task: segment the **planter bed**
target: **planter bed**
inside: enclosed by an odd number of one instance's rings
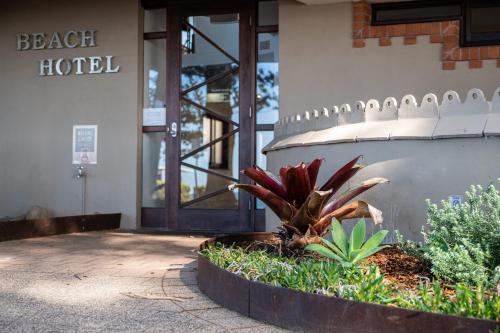
[[[494,330],[499,324],[493,321],[424,312],[349,300],[336,297],[303,292],[248,280],[215,265],[199,253],[198,258],[198,281],[200,290],[213,300],[224,307],[255,319],[292,330],[326,332],[471,332],[489,332]],[[235,243],[247,243],[257,240],[264,240],[271,237],[271,233],[253,233],[249,234],[224,236],[208,240],[200,246],[201,251],[216,242],[229,245]]]
[[[5,241],[28,238],[74,233],[78,232],[114,229],[119,228],[120,224],[121,214],[118,213],[114,214],[102,214],[78,216],[60,217],[36,220],[25,220],[0,222],[0,242]]]

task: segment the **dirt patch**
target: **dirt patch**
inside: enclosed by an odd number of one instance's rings
[[[430,268],[430,264],[422,258],[411,256],[405,253],[398,248],[394,246],[385,249],[367,258],[365,263],[372,263],[377,265],[387,282],[394,283],[405,289],[416,290],[420,282],[431,281],[432,279],[432,274]]]

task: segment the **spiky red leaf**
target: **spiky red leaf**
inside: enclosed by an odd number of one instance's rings
[[[388,180],[384,178],[372,178],[365,181],[348,190],[339,197],[334,200],[326,205],[324,207],[321,212],[320,216],[323,217],[338,209],[357,196],[371,188],[376,185],[383,183],[388,182]]]
[[[239,188],[253,195],[261,200],[283,221],[290,221],[295,213],[295,208],[282,198],[275,194],[271,191],[263,187],[258,185],[242,184],[233,184],[229,186],[230,191],[235,188]]]
[[[295,208],[300,208],[305,201],[312,190],[306,165],[302,162],[296,166],[287,168],[286,172],[284,176],[285,180],[284,184],[286,188],[288,196],[288,202],[292,204]]]
[[[318,235],[323,236],[327,231],[330,225],[333,218],[335,218],[340,221],[347,219],[366,217],[367,218],[371,218],[375,224],[381,224],[383,221],[383,219],[381,211],[363,201],[356,201],[346,205],[345,205],[327,215],[322,217],[313,227]]]
[[[287,200],[287,193],[286,189],[283,184],[269,173],[262,169],[257,166],[253,168],[246,168],[241,171],[242,173],[253,180],[258,184],[271,191],[282,198]]]
[[[362,155],[359,155],[351,161],[346,164],[335,172],[320,189],[321,191],[332,190],[332,195],[336,193],[342,186],[346,182],[358,172],[364,166],[356,166],[357,161],[361,158]]]
[[[318,173],[323,159],[315,159],[307,165],[307,169],[311,186],[314,190],[316,184],[317,178]]]

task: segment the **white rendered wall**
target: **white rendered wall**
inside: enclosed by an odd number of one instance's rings
[[[123,213],[121,228],[135,228],[137,222],[136,195],[137,191],[138,135],[138,115],[139,89],[142,78],[142,67],[139,73],[139,2],[135,0],[44,1],[20,0],[3,2],[0,6],[0,56],[1,62],[0,85],[0,217],[22,215],[31,205],[38,205],[52,209],[57,216],[78,215],[81,211],[81,181],[75,179],[71,153],[72,147],[72,126],[76,124],[98,125],[98,165],[90,166],[87,184],[87,214],[119,212]],[[16,33],[52,32],[95,29],[97,47],[43,50],[29,50],[20,52],[16,50]],[[120,72],[115,74],[80,75],[39,77],[38,61],[47,58],[68,58],[113,55],[115,64],[120,66]]]
[[[308,6],[292,0],[281,0],[279,9],[280,61],[280,116],[292,115],[300,112],[334,104],[353,103],[357,100],[376,98],[382,101],[386,96],[393,96],[399,101],[405,94],[413,94],[419,99],[429,91],[441,96],[446,90],[456,90],[461,96],[474,87],[482,89],[488,98],[500,84],[500,68],[496,68],[496,60],[484,60],[482,69],[468,69],[468,62],[458,63],[455,70],[442,71],[441,44],[430,44],[428,35],[419,37],[416,45],[403,45],[403,38],[392,37],[392,46],[380,47],[377,38],[367,39],[365,48],[352,48],[352,3],[348,2],[336,4]]]

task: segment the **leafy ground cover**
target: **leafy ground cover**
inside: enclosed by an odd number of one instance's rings
[[[221,244],[217,244],[201,251],[202,255],[216,265],[250,280],[301,291],[340,297],[348,299],[424,311],[495,320],[500,321],[500,296],[493,290],[487,290],[481,286],[474,288],[462,283],[451,286],[446,286],[436,281],[432,282],[429,277],[424,275],[413,290],[406,288],[396,281],[387,278],[384,274],[393,271],[392,277],[398,274],[394,266],[379,265],[376,258],[385,258],[386,265],[388,256],[397,253],[401,260],[405,258],[402,254],[393,248],[386,249],[371,257],[370,260],[359,266],[345,267],[328,259],[324,259],[313,256],[281,256],[258,250],[249,251],[245,248],[234,246],[227,247]],[[421,265],[415,265],[421,269]]]

